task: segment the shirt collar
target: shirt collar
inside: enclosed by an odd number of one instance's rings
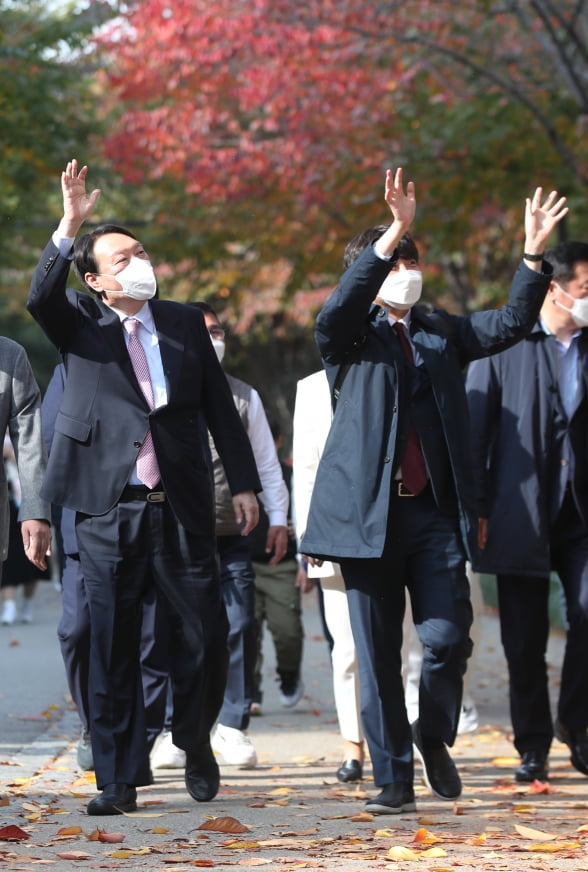
[[[115,314],[119,317],[121,323],[129,318],[133,318],[139,321],[145,329],[146,329],[151,333],[155,333],[155,326],[152,312],[148,302],[145,302],[141,308],[132,316],[129,316],[128,314],[113,306],[110,307]]]
[[[559,341],[541,318],[539,318],[539,324],[541,328],[546,335],[552,335],[559,343]],[[572,342],[580,337],[582,333],[582,328],[577,328],[575,332],[571,334],[570,339],[570,346]],[[561,346],[564,344],[560,342]]]
[[[410,336],[410,331],[411,317],[412,309],[409,309],[401,319],[395,319],[388,313],[388,320],[390,325],[393,326],[397,323],[402,323],[405,327]]]

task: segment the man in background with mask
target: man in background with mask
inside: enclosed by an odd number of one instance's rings
[[[260,487],[251,448],[200,313],[184,305],[155,299],[156,279],[143,246],[129,231],[116,225],[100,225],[74,242],[75,235],[93,211],[100,191],[85,192],[87,168],[72,160],[61,175],[64,214],[34,273],[27,307],[65,359],[66,380],[42,491],[45,500],[76,511],[76,536],[90,615],[89,708],[93,758],[99,795],[88,804],[89,815],[118,814],[136,809],[136,787],[151,783],[139,660],[141,601],[146,591],[155,586],[168,618],[170,637],[170,669],[174,698],[173,742],[186,752],[186,786],[194,800],[210,801],[219,789],[219,771],[209,738],[222,701],[226,674],[226,618],[216,564],[212,483],[203,423],[212,432],[229,480],[236,517],[244,536],[255,526],[258,515],[255,493]],[[72,256],[79,276],[91,294],[66,289]]]
[[[461,780],[447,749],[454,742],[461,707],[462,681],[471,647],[469,632],[472,616],[465,566],[466,558],[474,556],[476,530],[467,408],[462,370],[470,360],[498,352],[520,340],[532,329],[550,282],[551,267],[541,261],[548,234],[568,210],[553,191],[542,204],[541,188],[526,204],[524,257],[513,280],[508,304],[500,310],[474,313],[466,317],[414,307],[422,289],[417,250],[407,233],[415,216],[416,202],[413,182],[404,189],[401,169],[386,172],[385,197],[394,221],[389,227],[369,230],[349,244],[350,264],[317,318],[316,336],[336,406],[332,425],[318,469],[301,550],[311,558],[339,561],[347,590],[360,671],[370,671],[376,676],[390,756],[374,768],[374,780],[382,791],[367,802],[366,810],[385,815],[415,810],[413,782],[413,742],[423,763],[426,783],[438,798],[454,801],[461,793]],[[417,721],[410,725],[406,714],[401,669],[402,624],[406,589],[410,595],[415,626],[424,648]]]
[[[519,783],[548,779],[548,755],[553,735],[569,746],[573,767],[588,776],[588,279],[588,243],[564,242],[545,252],[545,260],[554,271],[539,318],[529,336],[514,348],[471,366],[467,377],[476,477],[482,570],[497,574],[501,635],[509,671],[511,716],[515,746],[522,760],[514,775]],[[548,602],[551,570],[558,572],[564,589],[568,624],[555,727],[552,721],[545,656],[549,632]]]
[[[228,643],[229,659],[224,699],[212,740],[212,748],[222,754],[225,763],[252,769],[257,763],[257,753],[247,733],[254,687],[254,675],[256,655],[255,575],[252,563],[250,537],[243,537],[235,518],[224,464],[215,445],[214,437],[210,433],[209,440],[214,477],[216,532],[222,591],[229,623]],[[288,545],[287,516],[289,497],[271,431],[259,393],[251,386],[236,377],[226,374],[236,408],[250,441],[262,488],[260,498],[270,520],[264,544],[270,565],[275,566],[284,556]],[[176,768],[184,763],[184,755],[175,745],[169,726],[169,707],[163,734],[151,757],[152,768]],[[219,362],[223,361],[226,347],[225,333],[213,308],[205,301],[187,304],[201,311]]]

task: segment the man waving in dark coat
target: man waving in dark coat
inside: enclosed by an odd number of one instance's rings
[[[382,792],[365,806],[378,814],[414,810],[412,741],[423,761],[426,781],[437,796],[450,801],[461,795],[461,781],[447,749],[455,739],[462,697],[462,680],[471,647],[469,632],[472,618],[465,564],[476,527],[467,408],[462,369],[470,361],[499,351],[522,339],[533,326],[549,284],[550,268],[542,271],[542,255],[548,235],[567,210],[553,191],[542,204],[541,188],[526,205],[524,258],[513,280],[508,304],[501,309],[459,317],[440,311],[429,314],[413,306],[420,297],[422,280],[416,247],[407,234],[416,209],[414,185],[409,181],[405,194],[401,169],[386,174],[385,195],[394,223],[362,234],[352,245],[358,255],[317,318],[316,338],[337,403],[333,422],[317,474],[302,550],[312,557],[339,560],[345,581],[361,673],[375,673],[391,754],[373,775]],[[418,719],[410,728],[404,704],[400,659],[405,588],[409,591],[417,633],[424,647]],[[370,716],[364,709],[364,728],[370,745]]]
[[[551,569],[557,571],[564,589],[568,624],[554,735],[569,746],[574,767],[588,776],[588,248],[588,243],[566,242],[546,251],[545,260],[553,268],[553,277],[537,323],[523,343],[486,361],[475,362],[468,371],[467,386],[471,417],[480,525],[480,569],[497,574],[501,635],[509,670],[511,715],[515,746],[522,758],[514,776],[518,782],[548,779],[548,754],[554,733],[545,657],[549,631],[548,601]]]

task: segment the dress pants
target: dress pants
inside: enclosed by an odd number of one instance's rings
[[[473,647],[468,634],[472,623],[472,611],[465,568],[465,559],[456,518],[442,514],[436,506],[431,490],[427,488],[421,495],[414,497],[391,497],[384,553],[380,559],[342,559],[340,563],[348,593],[349,609],[358,658],[362,699],[362,719],[377,786],[399,781],[412,783],[414,774],[412,736],[404,701],[401,656],[406,587],[410,596],[415,627],[424,649],[419,698],[419,720],[423,739],[452,745],[457,732],[467,660]],[[364,682],[374,674],[383,714],[383,724],[369,718],[373,700],[364,697]]]
[[[295,559],[287,557],[275,566],[271,566],[267,563],[253,562],[255,576],[255,611],[256,645],[255,684],[256,693],[260,696],[263,680],[262,676],[263,656],[263,626],[265,621],[271,634],[275,649],[277,671],[279,675],[299,676],[302,662],[304,632],[301,615],[301,591],[296,585],[298,565]]]
[[[549,576],[525,576],[512,574],[497,576],[501,636],[509,671],[511,719],[514,733],[514,744],[519,753],[531,750],[548,751],[553,737],[553,728],[545,656],[549,633]],[[571,497],[567,495],[550,534],[551,566],[558,574],[564,590],[568,626],[557,707],[557,719],[572,732],[584,732],[588,726],[588,534]]]
[[[69,689],[84,729],[89,730],[88,682],[90,651],[90,617],[79,556],[66,554],[63,558],[62,585],[62,614],[57,631]],[[142,611],[140,657],[148,748],[152,747],[163,726],[165,714],[168,673],[166,668],[162,668],[161,661],[167,663],[167,646],[162,635],[162,620],[161,609],[157,609],[156,591],[153,587],[143,598]]]
[[[228,645],[229,661],[227,677],[219,720],[222,725],[245,731],[249,723],[251,702],[253,697],[256,649],[255,596],[255,578],[247,538],[239,535],[218,536],[217,547],[220,564],[222,594],[229,623]]]
[[[76,515],[76,532],[90,616],[89,710],[93,754],[98,788],[113,782],[139,786],[151,782],[139,655],[143,597],[155,587],[168,619],[169,665],[174,701],[172,732],[174,744],[190,753],[208,739],[222,702],[227,666],[227,624],[216,563],[214,535],[197,535],[186,530],[175,517],[168,502],[154,503],[138,501],[120,502],[104,516]]]

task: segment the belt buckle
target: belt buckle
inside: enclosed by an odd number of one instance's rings
[[[416,495],[409,491],[406,487],[402,481],[398,481],[397,486],[397,493],[399,497],[413,497]]]
[[[165,502],[165,493],[162,491],[149,491],[146,496],[146,501],[153,503]]]

